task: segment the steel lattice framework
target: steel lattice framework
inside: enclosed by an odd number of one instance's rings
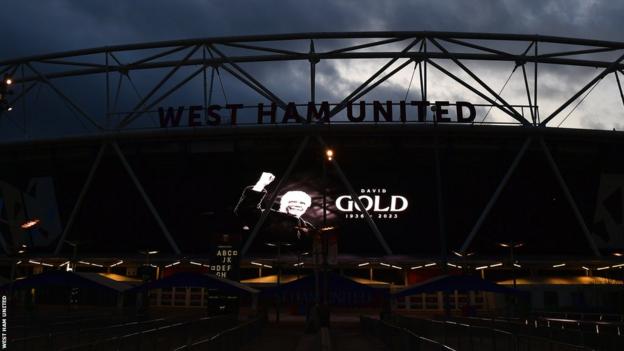
[[[35,93],[37,86],[47,86],[72,112],[89,125],[92,132],[79,138],[101,140],[101,147],[55,250],[58,255],[106,147],[111,147],[122,162],[176,254],[182,254],[172,235],[168,230],[117,143],[119,136],[145,135],[145,131],[133,130],[133,124],[195,78],[204,76],[204,96],[213,96],[213,82],[206,84],[206,73],[225,72],[237,82],[255,91],[258,95],[285,110],[287,103],[243,65],[250,63],[271,65],[277,62],[300,61],[310,63],[304,84],[309,85],[309,101],[317,102],[317,65],[328,60],[386,60],[374,73],[332,107],[330,117],[336,115],[411,64],[417,67],[422,100],[427,100],[429,71],[435,70],[482,99],[512,119],[515,125],[529,129],[524,143],[460,250],[466,251],[530,144],[534,142],[541,147],[595,255],[600,255],[580,212],[544,140],[545,131],[556,117],[581,99],[600,81],[612,73],[616,79],[618,92],[624,101],[619,75],[624,73],[624,42],[603,41],[535,35],[435,32],[370,32],[314,33],[245,36],[168,41],[104,47],[25,57],[0,62],[0,75],[11,75],[15,94],[8,101],[8,106],[19,106],[20,101]],[[540,66],[585,67],[598,69],[592,78],[568,97],[557,103],[558,107],[545,116],[540,115],[537,102],[543,100],[538,91]],[[498,88],[494,88],[468,66],[467,62],[493,62],[512,62],[514,71],[520,69],[526,92],[526,105],[515,105],[504,99]],[[95,94],[105,101],[106,110],[96,114],[89,112],[85,102],[74,99],[64,92],[63,80],[74,77],[83,78],[92,76],[104,77],[105,87]],[[301,138],[301,144],[269,200],[273,203],[306,145],[314,138],[323,146],[328,146],[322,135],[308,134]],[[121,112],[115,107],[122,80],[127,80],[140,98],[131,109]],[[131,79],[134,74],[143,71],[153,71],[160,77],[150,85],[136,86]],[[387,254],[391,251],[372,218],[366,213],[366,219]],[[354,189],[334,159],[337,171],[353,198],[357,199]],[[4,141],[3,145],[33,143],[32,138]],[[268,215],[266,210],[250,236],[255,236]],[[111,123],[111,115],[121,115],[117,123]],[[157,135],[163,131],[155,129],[147,134]],[[53,140],[62,142],[66,138],[62,136]],[[133,58],[123,63],[122,56]],[[10,114],[3,110],[0,119]],[[526,73],[531,67],[533,75]],[[249,248],[250,239],[243,251]],[[440,218],[441,228],[445,218]]]
[[[244,63],[267,63],[285,61],[308,61],[310,65],[310,100],[315,101],[316,80],[315,67],[320,61],[354,59],[388,59],[384,65],[332,109],[332,116],[343,109],[347,103],[356,101],[411,63],[419,63],[423,98],[427,97],[427,72],[433,67],[508,115],[522,125],[544,127],[607,75],[614,74],[621,94],[618,73],[622,73],[624,43],[548,36],[503,34],[435,32],[351,32],[347,33],[313,33],[213,38],[159,42],[105,47],[34,56],[0,62],[0,73],[13,75],[16,86],[23,86],[8,105],[15,105],[39,84],[46,84],[73,108],[78,114],[99,131],[124,129],[148,111],[208,68],[223,70],[265,98],[284,108],[285,102],[240,65]],[[162,78],[151,87],[143,87],[147,91],[136,105],[115,126],[105,127],[101,117],[88,114],[79,102],[69,98],[63,91],[61,78],[106,75],[106,117],[113,113],[111,99],[114,88],[111,75],[117,73],[129,79],[134,71],[158,70],[162,72]],[[599,73],[544,118],[539,118],[537,107],[538,97],[539,64],[599,68]],[[466,61],[490,61],[511,62],[522,69],[530,115],[530,121],[466,65]],[[174,79],[181,67],[192,66],[195,70],[164,91],[163,86]],[[468,82],[444,67],[441,61],[450,61],[473,80]],[[521,43],[526,47],[521,53],[511,52],[504,47]],[[309,43],[307,52],[284,49],[303,43]],[[331,50],[316,52],[315,47],[323,46],[324,41],[334,42]],[[533,87],[529,82],[525,66],[533,64]],[[125,64],[117,57],[129,53],[135,60]],[[611,62],[604,59],[608,53],[621,55]],[[560,50],[545,49],[555,44]],[[352,46],[353,41],[365,42]],[[397,61],[401,64],[389,70]],[[231,54],[226,51],[235,48]]]

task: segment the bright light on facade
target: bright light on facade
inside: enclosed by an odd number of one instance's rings
[[[331,149],[327,149],[325,152],[325,154],[328,160],[331,161],[332,161],[332,160],[334,156],[334,151]]]
[[[39,219],[31,219],[33,220],[29,220],[20,225],[21,228],[24,229],[28,229],[33,227],[37,225],[40,221]]]

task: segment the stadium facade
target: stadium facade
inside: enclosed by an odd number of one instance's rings
[[[184,270],[206,271],[238,281],[281,271],[296,276],[319,268],[404,286],[438,274],[469,272],[500,280],[548,276],[622,278],[624,243],[624,134],[620,131],[550,127],[572,113],[604,77],[616,77],[613,92],[619,95],[624,43],[557,37],[472,33],[409,32],[377,32],[369,33],[322,33],[216,38],[127,45],[42,55],[0,62],[0,71],[4,76],[2,122],[1,239],[5,277],[10,278],[56,268],[160,277]],[[321,96],[340,84],[327,80],[328,63],[379,66],[341,97]],[[568,96],[540,95],[540,76],[556,73],[588,77]],[[522,92],[509,96],[486,82],[493,78],[482,67],[504,65]],[[402,74],[410,76],[405,98],[391,97],[385,87]],[[307,194],[301,214],[293,215],[294,204],[279,204],[290,191]],[[279,80],[273,78],[288,74],[295,83]],[[293,99],[292,86],[306,93]],[[553,107],[551,112],[540,109],[538,101]],[[452,92],[439,89],[453,83]],[[621,105],[608,110],[618,115]]]

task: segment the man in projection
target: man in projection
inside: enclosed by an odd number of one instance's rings
[[[290,243],[302,249],[303,242],[307,242],[315,227],[310,223],[301,217],[307,211],[311,204],[311,198],[306,192],[298,191],[289,191],[282,195],[279,210],[269,209],[271,211],[266,220],[263,231],[269,233],[263,234],[262,241],[278,241],[284,243]],[[264,210],[261,206],[267,192],[265,188],[276,178],[273,174],[268,172],[263,172],[261,176],[254,186],[249,186],[245,188],[234,210],[237,215],[243,218],[251,229],[257,222]]]

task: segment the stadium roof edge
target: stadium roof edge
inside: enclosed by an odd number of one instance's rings
[[[401,124],[385,125],[378,124],[362,125],[313,125],[255,126],[217,127],[211,126],[191,128],[166,129],[160,130],[116,131],[89,135],[58,137],[33,140],[12,140],[0,141],[0,146],[7,148],[33,147],[55,145],[71,145],[91,143],[95,144],[106,141],[166,141],[182,139],[191,139],[199,137],[213,137],[217,138],[245,136],[254,137],[279,136],[299,136],[313,134],[331,135],[336,134],[365,134],[376,133],[397,135],[406,134],[422,135],[426,134],[471,135],[485,135],[490,136],[496,134],[519,137],[532,136],[557,137],[573,137],[577,140],[584,138],[594,138],[599,139],[603,142],[624,142],[624,131],[598,130],[563,128],[506,126],[448,125],[441,125],[435,126],[431,124],[420,125],[405,125]]]
[[[476,32],[452,32],[430,31],[367,31],[363,32],[317,32],[238,36],[197,38],[140,43],[105,46],[21,57],[8,59],[0,62],[0,66],[5,65],[10,65],[25,61],[32,61],[47,60],[61,57],[90,55],[104,52],[159,48],[159,47],[196,45],[203,43],[251,42],[293,40],[332,39],[384,38],[403,38],[426,37],[468,39],[524,41],[536,41],[565,44],[606,47],[616,49],[624,48],[624,42],[600,40],[532,34],[480,33]]]

